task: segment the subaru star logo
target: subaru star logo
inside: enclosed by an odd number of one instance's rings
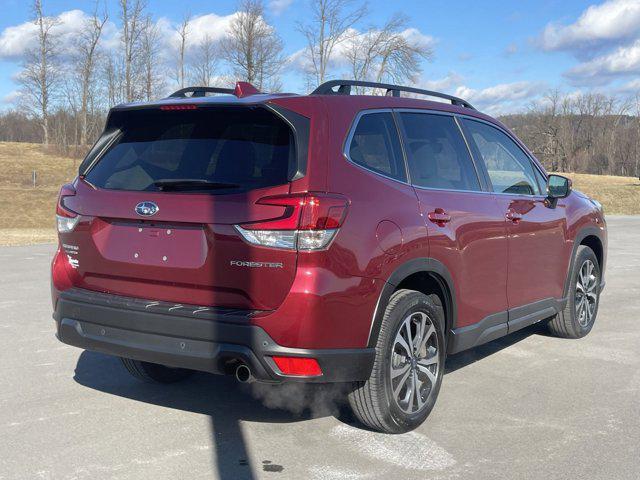
[[[141,216],[153,216],[159,211],[159,207],[154,202],[150,202],[141,202],[136,205],[135,210],[136,213]]]

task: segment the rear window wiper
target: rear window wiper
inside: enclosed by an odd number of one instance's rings
[[[192,190],[215,189],[233,189],[242,187],[238,184],[225,182],[216,182],[199,179],[164,179],[153,182],[153,183],[159,190],[164,191]]]

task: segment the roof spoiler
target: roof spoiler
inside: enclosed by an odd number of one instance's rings
[[[239,98],[245,97],[261,93],[258,89],[248,82],[238,81],[234,89],[217,87],[195,86],[183,88],[171,94],[168,98],[186,98],[205,97],[207,93],[224,94],[233,95]]]

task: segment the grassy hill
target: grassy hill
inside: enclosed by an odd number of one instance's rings
[[[56,198],[60,185],[71,180],[75,177],[79,160],[47,153],[40,144],[0,142],[0,215],[0,245],[54,242],[56,237],[54,219]],[[37,173],[36,189],[32,183],[32,173],[35,169]]]
[[[48,153],[40,144],[0,142],[0,222],[0,245],[54,242],[56,238],[54,219],[55,204],[59,186],[75,178],[79,160]],[[640,182],[637,178],[580,174],[569,173],[575,188],[599,200],[604,205],[606,214],[640,214]],[[37,181],[35,189],[32,183],[32,173],[35,169],[37,173]]]

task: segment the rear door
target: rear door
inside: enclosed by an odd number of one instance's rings
[[[564,206],[560,203],[552,207],[547,204],[542,185],[537,181],[541,174],[536,175],[535,168],[527,154],[503,131],[484,122],[466,119],[464,123],[468,138],[484,165],[507,227],[509,240],[509,273],[507,294],[510,310],[510,329],[514,330],[520,318],[526,323],[526,317],[537,310],[552,309],[553,299],[562,298],[567,269],[566,258],[566,220]]]
[[[469,326],[483,322],[478,328],[478,333],[489,328],[479,342],[490,340],[506,332],[506,318],[507,244],[504,218],[492,194],[483,191],[482,184],[456,120],[453,116],[409,111],[398,112],[404,133],[404,142],[411,180],[419,199],[421,211],[427,227],[429,238],[430,256],[441,262],[453,277],[457,307],[457,328]]]
[[[61,243],[74,250],[79,278],[78,287],[135,297],[196,305],[259,309],[274,309],[281,303],[294,278],[297,258],[296,251],[257,247],[245,242],[234,228],[236,224],[276,218],[283,215],[283,207],[255,203],[261,197],[289,193],[289,179],[297,172],[294,132],[281,118],[265,107],[194,107],[190,109],[173,110],[153,109],[112,112],[107,133],[115,138],[107,150],[97,157],[77,183],[77,195],[66,199],[66,206],[84,217],[74,231],[61,237]]]

